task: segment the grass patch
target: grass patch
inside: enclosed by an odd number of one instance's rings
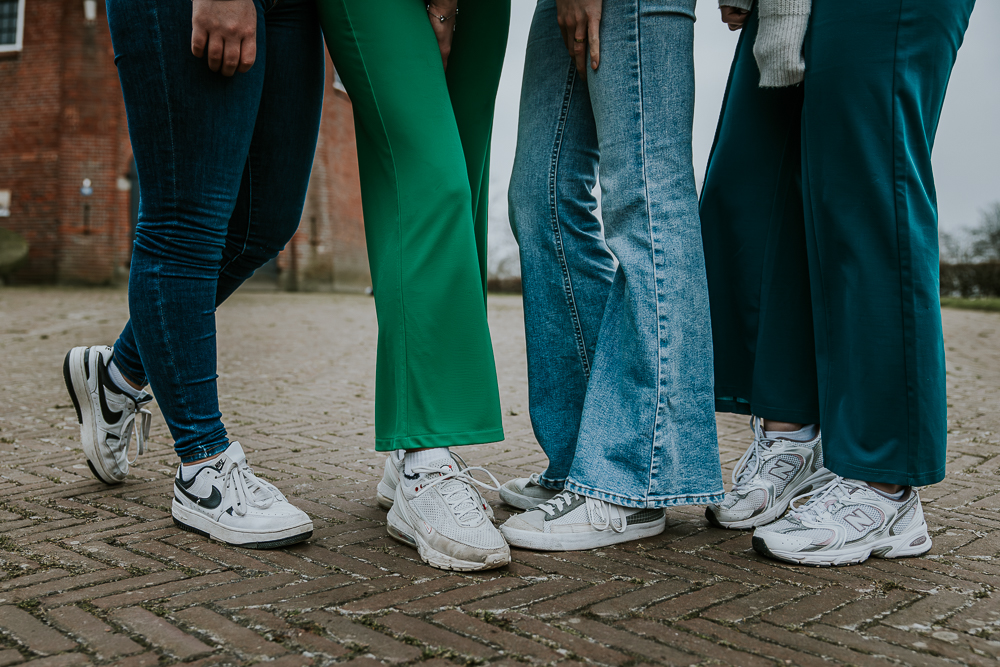
[[[941,297],[941,303],[942,307],[973,310],[977,310],[991,312],[1000,312],[1000,298],[973,298],[951,297]]]

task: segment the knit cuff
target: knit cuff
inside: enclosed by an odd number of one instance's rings
[[[802,82],[804,78],[805,64],[802,53],[803,44],[809,20],[808,8],[805,14],[788,14],[760,15],[758,32],[753,51],[761,74],[759,87],[786,87]]]
[[[721,8],[727,6],[748,11],[750,11],[754,4],[755,0],[719,0],[719,7]]]

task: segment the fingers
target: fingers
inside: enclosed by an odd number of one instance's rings
[[[231,40],[226,40],[223,54],[221,72],[225,76],[232,76],[236,71],[240,64],[241,56],[241,42],[231,38]]]
[[[255,62],[256,56],[256,42],[255,35],[243,40],[241,46],[239,67],[236,70],[242,73],[249,71]]]
[[[590,15],[588,27],[589,45],[591,68],[597,71],[600,61],[600,28],[601,14]]]
[[[195,57],[200,59],[204,56],[205,48],[208,41],[208,34],[201,26],[193,26],[192,31],[192,42],[191,47],[192,53]]]
[[[579,73],[584,76],[586,75],[587,59],[586,47],[587,43],[587,23],[580,21],[575,24],[574,37],[571,54],[576,63],[576,67]]]
[[[219,33],[214,33],[209,36],[208,45],[206,51],[208,68],[212,71],[217,72],[221,69],[225,48],[225,42]]]

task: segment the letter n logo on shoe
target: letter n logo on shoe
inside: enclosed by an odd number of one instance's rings
[[[844,516],[844,521],[857,531],[863,533],[865,529],[875,524],[875,520],[873,519],[859,508]]]
[[[794,463],[782,459],[778,459],[769,471],[771,475],[783,481],[788,481],[795,471],[796,467]]]

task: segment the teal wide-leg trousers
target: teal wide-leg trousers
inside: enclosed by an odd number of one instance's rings
[[[944,354],[939,301],[937,212],[930,155],[948,81],[975,0],[814,0],[804,51],[807,70],[801,87],[761,90],[753,51],[757,22],[756,11],[749,17],[737,50],[703,190],[701,211],[714,333],[717,409],[782,421],[821,424],[826,466],[839,475],[868,481],[913,485],[932,484],[944,477],[947,427]]]

